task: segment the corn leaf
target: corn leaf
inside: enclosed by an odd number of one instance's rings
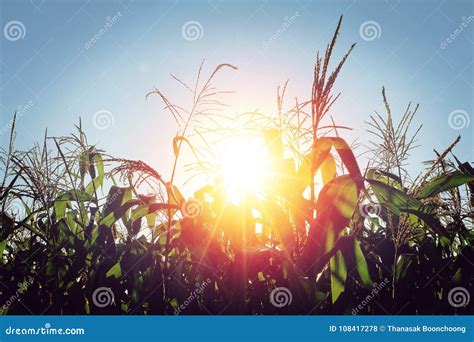
[[[426,184],[419,190],[418,195],[419,198],[425,198],[429,197],[434,196],[440,193],[474,181],[474,176],[467,175],[459,171],[455,171],[450,173],[442,175],[432,180]]]

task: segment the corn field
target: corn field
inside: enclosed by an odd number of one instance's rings
[[[220,64],[206,76],[204,62],[193,85],[174,77],[192,101],[191,107],[185,108],[171,101],[161,89],[153,89],[145,96],[151,105],[161,102],[175,121],[178,133],[168,146],[159,147],[174,151],[172,174],[165,176],[145,162],[112,156],[89,142],[80,121],[71,135],[57,137],[45,134],[44,141],[25,151],[15,149],[15,118],[11,128],[10,145],[1,148],[0,227],[0,306],[3,315],[102,315],[238,315],[473,314],[473,305],[454,305],[449,291],[456,288],[473,289],[474,237],[474,169],[471,163],[455,153],[458,139],[441,151],[435,151],[417,175],[409,174],[410,152],[416,147],[416,138],[424,130],[411,124],[419,106],[408,105],[400,120],[395,120],[384,88],[381,95],[385,107],[383,112],[372,114],[366,125],[372,142],[366,153],[370,163],[362,165],[354,150],[359,149],[342,138],[349,127],[336,123],[331,114],[332,106],[341,94],[333,91],[338,76],[355,48],[353,44],[331,70],[333,51],[342,24],[342,16],[325,51],[316,57],[310,99],[287,100],[285,94],[288,84],[278,87],[276,113],[245,112],[229,119],[222,114],[229,91],[215,88],[214,79],[238,72],[232,64]],[[238,201],[231,200],[226,192],[229,180],[217,173],[215,145],[237,136],[249,141],[259,141],[267,153],[262,185],[257,190],[239,182]],[[175,181],[179,169],[192,179],[206,176],[209,181],[191,190],[189,197],[184,196],[186,186]]]

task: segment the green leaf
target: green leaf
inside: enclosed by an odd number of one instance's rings
[[[107,271],[106,276],[107,277],[112,277],[112,276],[118,279],[119,278],[122,276],[122,272],[120,264],[120,262],[118,262],[114,265]]]
[[[170,209],[176,209],[180,208],[177,205],[160,203],[152,203],[148,205],[143,205],[134,210],[131,216],[131,220],[134,221],[145,216],[147,216],[154,213],[159,210]]]
[[[448,237],[450,235],[443,226],[437,217],[421,211],[407,209],[403,209],[400,211],[405,212],[409,215],[409,220],[411,216],[415,215],[417,219],[421,220],[427,225],[435,232],[440,235]],[[415,223],[417,222],[413,222],[411,223]]]
[[[53,208],[54,206],[55,215],[57,220],[63,219],[66,215],[66,210],[71,201],[77,202],[78,203],[87,202],[91,200],[90,194],[80,191],[70,190],[59,195],[54,201]]]
[[[141,203],[141,201],[132,199],[132,190],[128,187],[124,188],[112,186],[108,194],[103,214],[103,217],[99,224],[110,227],[118,220],[124,216],[128,209],[132,207]]]
[[[3,263],[3,253],[6,247],[7,241],[6,239],[0,242],[0,263]]]
[[[378,180],[371,179],[367,179],[367,182],[369,182],[377,198],[381,204],[388,208],[392,212],[399,217],[401,211],[407,209],[425,212],[423,203],[411,196]]]
[[[325,185],[321,191],[316,204],[316,208],[318,215],[321,214],[327,215],[334,221],[339,221],[338,218],[340,216],[342,225],[347,224],[347,220],[349,220],[357,207],[358,201],[358,191],[356,182],[348,175],[345,175],[334,178],[332,181]],[[329,213],[333,210],[333,214]]]
[[[372,280],[370,276],[367,263],[364,255],[361,249],[360,245],[358,241],[354,239],[354,251],[355,259],[357,270],[361,279],[362,283],[366,286],[372,286]]]
[[[397,282],[404,277],[413,260],[413,255],[401,254],[398,258],[395,268],[395,278]]]
[[[93,178],[86,188],[85,191],[87,194],[91,195],[98,189],[102,186],[104,177],[104,167],[102,158],[101,154],[97,153],[94,153],[92,158],[91,159],[92,164],[91,165],[91,171],[90,173],[92,178]],[[95,172],[94,165],[96,166],[97,172]]]
[[[419,190],[418,195],[419,198],[425,198],[429,197],[434,196],[440,193],[474,181],[474,176],[467,175],[459,171],[455,171],[450,173],[442,175],[432,180],[426,184]]]
[[[339,250],[330,260],[331,282],[331,286],[332,302],[334,304],[344,290],[347,276],[347,271],[343,255]]]

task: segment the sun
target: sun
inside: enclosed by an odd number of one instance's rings
[[[224,189],[226,196],[233,202],[239,202],[244,196],[249,194],[256,195],[262,193],[269,180],[270,174],[267,147],[262,139],[242,136],[226,140],[219,144],[218,151],[218,161],[217,170],[218,178]]]

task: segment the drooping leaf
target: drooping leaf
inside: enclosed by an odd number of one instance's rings
[[[440,193],[474,181],[474,176],[467,175],[459,171],[455,171],[450,173],[444,174],[432,180],[423,186],[418,192],[418,198],[424,198],[434,196]]]
[[[367,182],[369,182],[378,200],[382,205],[390,209],[391,212],[398,216],[400,215],[401,210],[407,209],[419,211],[425,211],[423,203],[408,194],[386,184],[386,183],[373,179],[367,179]]]
[[[343,163],[346,167],[349,173],[353,178],[357,180],[357,179],[361,178],[361,173],[356,159],[350,147],[344,139],[337,137],[322,137],[317,140],[317,144],[321,144],[327,148],[327,146],[331,146],[335,148],[339,155]]]
[[[402,185],[402,181],[399,176],[396,175],[382,170],[376,169],[369,169],[367,172],[367,178],[381,181],[387,184],[388,185],[396,187],[401,190]]]

